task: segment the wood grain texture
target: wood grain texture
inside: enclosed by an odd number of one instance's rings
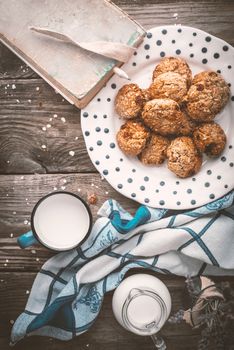
[[[30,213],[33,206],[40,197],[57,188],[77,192],[85,199],[89,193],[98,192],[98,204],[91,207],[95,219],[100,205],[109,197],[115,198],[127,209],[133,212],[137,204],[121,196],[96,174],[87,154],[80,127],[79,110],[70,105],[0,42],[0,350],[9,350],[10,321],[15,319],[23,309],[28,296],[25,290],[30,290],[35,274],[52,253],[40,246],[24,250],[19,249],[16,243],[16,237],[30,228],[26,220],[30,220]],[[234,1],[230,0],[126,0],[114,0],[114,2],[148,29],[157,25],[179,24],[188,25],[202,29],[223,39],[233,45],[234,41]],[[43,337],[34,337],[26,339],[14,348],[21,350],[67,350],[149,350],[153,348],[151,341],[148,337],[139,337],[127,332],[119,326],[112,315],[111,306],[112,293],[109,293],[105,299],[100,316],[90,331],[71,341],[66,343]],[[163,330],[169,350],[194,350],[199,336],[187,326],[167,326]],[[182,307],[184,302],[184,278],[160,275],[171,291],[174,311]],[[69,156],[69,150],[75,151],[74,157]],[[50,123],[52,128],[41,129]],[[66,123],[61,122],[61,117],[66,118]],[[227,278],[234,284],[234,278]],[[55,113],[58,118],[52,118]],[[46,149],[40,147],[46,144]],[[11,87],[15,83],[16,89]]]
[[[0,81],[0,147],[1,151],[0,160],[0,173],[31,173],[80,172],[95,171],[87,154],[80,126],[79,110],[67,102],[46,83],[42,79],[19,80],[8,80]],[[69,155],[69,151],[75,151],[74,156]]]
[[[0,273],[0,298],[5,301],[0,310],[0,337],[9,337],[11,326],[11,320],[15,320],[18,315],[22,312],[25,306],[32,283],[35,277],[35,273],[30,273]],[[144,346],[151,342],[146,337],[138,337],[133,334],[126,332],[123,328],[119,326],[113,316],[111,305],[112,297],[112,291],[105,296],[101,312],[97,321],[89,332],[82,335],[77,339],[77,343],[94,343],[106,345],[109,345],[112,350],[112,344],[116,349],[117,343],[131,344],[131,348],[138,343]],[[172,313],[176,311],[181,307],[185,295],[184,282],[184,278],[174,278],[157,274],[167,285],[173,297]],[[163,330],[163,335],[167,338],[173,337],[176,335],[183,336],[185,333],[190,336],[198,334],[192,330],[185,324],[178,328],[168,323],[167,325]],[[128,273],[130,275],[140,271],[136,270]],[[12,293],[8,293],[10,289]]]
[[[120,350],[121,349],[141,349],[148,350],[152,349],[152,344],[149,337],[140,337],[128,332],[121,327],[114,318],[111,305],[113,292],[109,292],[105,296],[101,311],[97,320],[90,330],[77,338],[67,343],[48,338],[36,337],[24,340],[16,346],[16,349],[31,349],[31,345],[35,350],[42,349],[44,345],[48,349],[75,349],[75,346],[82,350],[87,348],[95,350],[108,349]],[[35,273],[14,273],[0,272],[0,300],[5,300],[0,310],[0,349],[8,349],[9,337],[12,324],[16,318],[24,309],[32,283],[35,277]],[[169,350],[195,350],[199,332],[198,330],[193,330],[183,322],[180,326],[167,323],[163,328],[162,333],[167,343]],[[180,277],[171,277],[146,271],[147,273],[158,276],[167,286],[172,296],[172,314],[182,307],[187,307],[186,302],[187,294],[184,283],[184,278]],[[137,269],[128,272],[127,276],[143,271]],[[229,278],[234,285],[234,280]],[[221,279],[216,278],[217,282]]]
[[[139,204],[127,199],[118,193],[98,174],[60,174],[46,175],[39,174],[35,175],[20,175],[16,176],[0,175],[0,270],[17,271],[37,271],[43,262],[53,254],[41,246],[36,246],[30,249],[22,250],[17,246],[16,238],[20,233],[27,232],[30,228],[30,214],[35,203],[43,196],[50,192],[57,190],[64,190],[76,193],[86,200],[89,195],[95,193],[99,199],[96,204],[90,206],[93,216],[93,220],[96,220],[98,209],[107,198],[114,198],[120,202],[127,210],[133,211]]]

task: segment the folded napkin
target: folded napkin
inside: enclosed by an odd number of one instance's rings
[[[139,207],[134,217],[124,210],[115,200],[106,201],[99,211],[100,218],[95,222],[91,234],[81,247],[70,251],[57,254],[45,263],[35,279],[25,310],[17,319],[12,329],[11,342],[15,343],[27,335],[44,335],[64,340],[68,340],[88,330],[98,316],[105,293],[117,287],[128,270],[132,268],[147,268],[156,272],[169,273],[186,276],[199,274],[220,275],[234,275],[234,205],[234,190],[224,197],[202,207],[172,216],[166,216],[168,210],[162,209],[154,209],[144,206]]]

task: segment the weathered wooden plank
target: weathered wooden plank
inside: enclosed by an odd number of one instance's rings
[[[111,307],[112,293],[107,293],[104,300],[101,312],[94,326],[87,332],[70,342],[65,343],[47,338],[34,337],[23,341],[16,346],[16,349],[31,349],[32,347],[36,350],[42,349],[43,346],[50,350],[55,349],[63,349],[66,343],[66,349],[74,349],[78,347],[80,349],[106,350],[112,349],[116,350],[125,349],[138,349],[145,350],[152,349],[152,343],[148,337],[139,337],[126,331],[118,324],[114,318]],[[14,273],[0,272],[0,348],[4,350],[8,349],[9,337],[12,324],[16,318],[23,310],[33,281],[35,277],[35,273]],[[168,345],[168,350],[195,350],[199,332],[198,330],[195,331],[185,324],[175,325],[171,325],[167,323],[163,328],[162,333]],[[167,286],[172,296],[172,314],[184,305],[185,289],[184,278],[178,277],[167,276],[156,274]],[[234,278],[222,278],[231,281],[234,285]],[[128,275],[139,272],[139,270],[135,270],[128,273]],[[152,274],[151,270],[146,272]],[[216,278],[218,282],[221,278]]]
[[[190,0],[186,1],[182,0],[169,0],[165,1],[161,0],[136,0],[132,1],[126,0],[114,0],[115,3],[137,20],[147,29],[155,26],[179,24],[186,25],[198,28],[208,32],[221,38],[233,45],[234,43],[234,39],[232,30],[233,24],[233,20],[234,2],[229,0],[224,0],[220,1],[214,0],[196,0],[198,1]]]
[[[40,79],[35,79],[31,80],[8,80],[0,81],[0,150],[0,173],[43,173],[66,172],[80,172],[95,171],[87,154],[80,126],[80,121],[79,110],[67,102],[46,83]],[[70,150],[75,152],[74,157],[69,154]]]
[[[0,273],[0,326],[0,337],[6,337],[10,335],[11,324],[23,310],[32,284],[35,277],[35,273]],[[147,343],[143,337],[137,337],[134,335],[125,331],[122,327],[120,327],[114,318],[111,305],[112,297],[112,291],[105,296],[102,309],[97,321],[92,328],[90,332],[83,335],[83,343],[95,341],[95,343],[105,344],[116,343],[128,343],[133,345],[138,340],[143,346]],[[184,291],[184,278],[163,276],[158,274],[157,276],[165,282],[171,292],[173,303],[172,308],[172,312],[177,311],[183,303]],[[164,336],[168,338],[177,334],[182,336],[184,334],[191,335],[198,333],[193,331],[185,324],[182,324],[180,327],[168,324],[164,327],[163,332]],[[128,273],[128,275],[138,272],[140,270],[135,270],[134,272]],[[116,337],[112,337],[114,333]]]
[[[234,43],[234,38],[231,29],[233,26],[233,19],[234,3],[230,0],[216,1],[218,0],[201,0],[195,1],[191,0],[187,1],[175,0],[166,1],[160,0],[136,0],[132,1],[126,0],[114,0],[114,3],[130,14],[135,19],[148,29],[149,28],[157,25],[180,24],[196,27],[209,32],[227,41],[233,45]],[[27,78],[38,77],[31,69],[26,67],[23,62],[19,59],[0,43],[0,79],[9,78]],[[178,13],[178,17],[174,15]]]
[[[3,44],[0,41],[0,79],[6,79],[4,78],[11,79],[16,79],[21,78],[25,79],[30,78],[38,78],[38,75],[32,70],[19,58]]]
[[[94,338],[95,335],[92,330],[86,335],[81,335],[80,337],[70,341],[66,343],[60,341],[56,341],[49,338],[36,337],[32,338],[28,338],[23,341],[15,346],[15,350],[32,350],[30,349],[39,350],[43,349],[50,350],[65,350],[63,349],[72,350],[124,350],[122,349],[133,350],[137,349],[144,350],[153,350],[153,343],[149,337],[140,337],[134,336],[129,339],[130,335],[126,333],[124,342],[114,341],[113,339],[119,340],[116,334],[112,337],[111,341],[107,343],[97,342]],[[197,335],[184,335],[182,336],[168,337],[165,339],[167,344],[167,350],[196,350],[198,346],[196,346],[198,339]],[[9,346],[9,338],[0,338],[0,346],[1,350],[9,350],[13,348]],[[116,329],[113,330],[115,333]]]
[[[97,210],[107,198],[114,198],[120,202],[127,210],[133,211],[138,205],[134,202],[125,198],[112,189],[106,181],[101,179],[100,174],[61,174],[41,175],[20,175],[16,176],[12,175],[0,175],[0,269],[6,269],[12,271],[37,271],[41,265],[52,254],[43,247],[37,246],[31,249],[22,250],[17,246],[16,237],[20,234],[29,230],[30,213],[33,207],[40,197],[54,190],[67,190],[78,194],[86,200],[88,195],[93,193],[97,194],[98,200],[96,204],[90,206],[95,220],[97,216]]]

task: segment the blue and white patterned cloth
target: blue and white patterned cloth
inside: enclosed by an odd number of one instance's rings
[[[44,335],[64,340],[68,340],[86,331],[95,322],[101,307],[103,298],[105,293],[117,287],[128,270],[135,267],[147,268],[157,272],[176,274],[184,276],[201,274],[218,275],[234,275],[234,191],[224,197],[202,207],[172,216],[166,217],[167,209],[154,209],[143,206],[139,207],[134,217],[127,212],[114,200],[106,201],[99,211],[100,218],[96,222],[88,239],[80,248],[57,254],[45,263],[35,279],[25,310],[18,318],[13,327],[11,338],[12,345],[27,335]]]

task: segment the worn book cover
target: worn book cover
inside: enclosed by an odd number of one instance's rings
[[[100,89],[113,73],[113,66],[119,66],[121,62],[87,51],[72,44],[33,32],[29,27],[41,27],[71,35],[79,42],[109,41],[127,44],[135,47],[139,45],[145,33],[144,29],[114,4],[106,0],[0,0],[0,40],[12,50],[70,102],[81,108],[85,106]]]

